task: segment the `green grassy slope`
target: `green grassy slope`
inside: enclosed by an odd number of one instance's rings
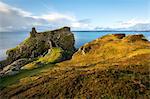
[[[79,49],[73,56],[71,60],[66,61],[56,64],[51,67],[53,65],[47,65],[40,68],[35,69],[26,71],[19,74],[15,76],[9,77],[4,78],[0,80],[1,82],[0,86],[3,86],[2,90],[0,93],[0,98],[25,98],[23,97],[30,98],[91,98],[114,99],[132,99],[130,98],[146,99],[150,98],[150,76],[149,78],[150,70],[150,42],[145,40],[141,37],[133,35],[122,38],[120,38],[114,35],[108,35],[103,37],[86,44]],[[25,75],[27,76],[20,76]]]

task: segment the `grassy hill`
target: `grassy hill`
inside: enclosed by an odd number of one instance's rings
[[[0,79],[0,87],[1,89],[0,94],[0,98],[31,98],[87,98],[118,99],[132,99],[130,98],[146,99],[150,98],[150,75],[149,77],[150,71],[150,42],[145,39],[143,35],[130,35],[126,36],[123,34],[110,34],[97,39],[84,45],[84,46],[80,47],[78,51],[73,55],[71,60],[64,61],[59,63],[54,63],[44,64],[38,68],[26,70],[22,70],[19,74],[12,76],[5,77]],[[49,57],[44,57],[46,58],[39,59],[39,61],[45,61]],[[60,53],[60,51],[57,52]]]

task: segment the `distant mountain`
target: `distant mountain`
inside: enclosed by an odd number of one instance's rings
[[[148,24],[137,24],[131,27],[130,27],[126,29],[131,30],[144,31],[150,31],[150,23],[146,23]]]
[[[107,28],[97,27],[93,30],[107,31],[150,31],[150,23],[140,24],[142,23],[138,24],[137,24],[133,26],[126,28]]]

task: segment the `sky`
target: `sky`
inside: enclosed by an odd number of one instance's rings
[[[91,30],[98,29],[119,28],[130,28],[135,26],[138,28],[150,29],[150,0],[0,0],[0,31],[10,31],[23,30],[27,30],[32,29],[30,28],[34,26],[40,30],[51,29],[60,27],[64,26],[68,26],[72,27],[73,30]]]

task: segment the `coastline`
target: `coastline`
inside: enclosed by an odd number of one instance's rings
[[[78,48],[84,44],[97,38],[98,37],[100,37],[106,34],[115,33],[124,33],[128,35],[129,34],[141,34],[145,35],[145,36],[150,42],[150,32],[148,31],[142,31],[142,33],[139,32],[141,31],[135,32],[137,31],[71,31],[74,33],[75,37],[76,43],[80,43],[79,44],[75,44],[75,47]],[[28,37],[29,33],[30,32],[23,32],[22,35],[18,34],[18,37],[19,39],[14,38],[13,34],[11,37],[10,37],[12,41],[10,45],[8,42],[8,46],[7,44],[6,40],[7,41],[9,37],[1,39],[2,40],[0,41],[5,43],[1,43],[0,54],[0,61],[4,60],[7,56],[6,53],[7,50],[16,46],[20,43],[27,37]],[[95,34],[94,35],[96,34],[96,36],[91,37],[91,35]],[[9,32],[10,33],[20,33],[18,32]],[[3,47],[3,44],[7,45],[6,47]],[[83,38],[79,38],[81,37],[85,37],[85,39]],[[7,36],[8,34],[8,33],[7,31]]]

